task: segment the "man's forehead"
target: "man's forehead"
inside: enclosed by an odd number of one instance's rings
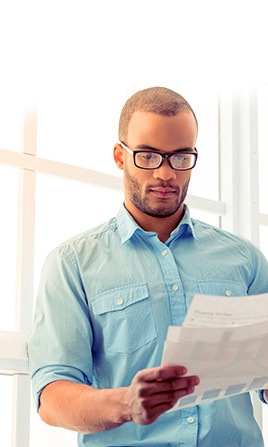
[[[191,112],[185,111],[173,116],[165,116],[150,112],[135,111],[129,123],[128,132],[128,144],[132,144],[132,146],[138,149],[142,149],[142,146],[153,147],[151,148],[162,150],[165,143],[170,143],[176,151],[177,148],[176,141],[178,142],[178,149],[180,149],[181,143],[186,147],[192,147],[195,143],[197,135],[197,128],[195,120]]]
[[[133,126],[137,126],[137,125],[142,127],[149,124],[152,125],[159,125],[160,123],[168,125],[174,123],[181,121],[188,122],[192,124],[197,129],[196,121],[193,115],[190,111],[185,110],[180,112],[175,115],[169,115],[159,114],[152,112],[148,112],[141,110],[136,110],[133,114],[129,122],[129,128]]]

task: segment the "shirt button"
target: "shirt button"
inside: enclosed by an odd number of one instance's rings
[[[123,301],[120,297],[118,300],[117,298],[117,302],[116,300],[117,305],[122,305],[123,303]]]
[[[226,290],[226,292],[225,292],[227,296],[231,296],[231,291],[230,290]]]
[[[194,422],[194,418],[193,417],[189,417],[188,419],[188,423],[192,424]]]
[[[180,288],[179,287],[177,284],[174,284],[172,287],[173,290],[176,291]]]
[[[161,256],[165,256],[167,254],[167,250],[163,250],[161,254],[163,255]]]

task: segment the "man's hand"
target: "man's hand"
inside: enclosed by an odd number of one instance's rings
[[[130,420],[142,425],[148,425],[155,421],[160,415],[173,407],[176,403],[178,399],[194,392],[195,386],[199,384],[199,380],[198,376],[185,376],[187,370],[182,366],[162,366],[154,368],[142,370],[137,373],[133,379],[131,384],[127,389],[126,394],[127,404],[129,407],[130,415],[129,413]]]

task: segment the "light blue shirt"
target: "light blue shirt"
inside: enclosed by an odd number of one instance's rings
[[[69,380],[90,385],[96,388],[113,388],[129,385],[138,370],[160,366],[163,346],[169,325],[181,325],[195,293],[239,296],[268,292],[268,264],[262,253],[248,241],[191,218],[187,207],[182,220],[165,244],[159,241],[156,233],[142,231],[123,206],[117,216],[107,223],[71,239],[56,249],[48,256],[43,269],[36,308],[34,328],[28,344],[34,399],[38,408],[40,394],[44,386],[55,380]],[[110,430],[90,435],[78,434],[79,446],[124,446],[245,447],[263,447],[262,435],[254,418],[249,394],[243,394],[164,414],[153,424],[145,426],[130,422]]]

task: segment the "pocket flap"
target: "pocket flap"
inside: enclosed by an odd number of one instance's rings
[[[135,285],[130,285],[118,287],[101,293],[96,296],[91,300],[93,311],[95,314],[100,315],[106,313],[106,312],[119,311],[123,309],[148,297],[148,289],[147,284],[133,284]]]
[[[211,295],[226,296],[247,296],[247,290],[244,284],[238,282],[233,280],[217,280],[213,279],[215,280],[210,280],[198,281],[198,287],[201,294]]]

